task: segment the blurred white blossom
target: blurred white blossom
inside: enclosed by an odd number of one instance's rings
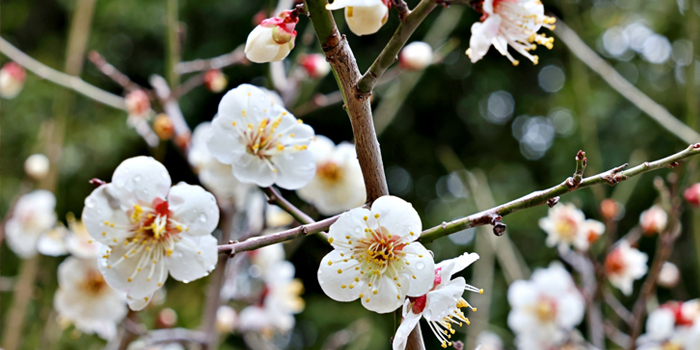
[[[7,99],[13,99],[21,92],[26,78],[26,72],[24,68],[15,62],[7,62],[0,70],[0,97]]]
[[[43,154],[33,154],[26,159],[24,163],[24,170],[26,174],[30,177],[35,180],[39,180],[43,179],[48,175],[50,167],[50,162],[47,156]]]
[[[639,251],[635,248],[632,248],[627,240],[623,239],[607,256],[605,260],[605,272],[611,284],[622,291],[626,295],[631,295],[634,281],[641,278],[646,274],[648,269],[646,264],[648,259],[647,254]]]
[[[359,36],[373,34],[377,32],[388,20],[388,1],[384,0],[334,0],[333,3],[325,5],[327,10],[336,10],[344,8],[345,17],[347,25],[354,34]]]
[[[590,219],[586,220],[582,211],[575,207],[574,203],[561,203],[548,210],[548,216],[539,220],[539,225],[548,235],[546,243],[549,247],[558,246],[560,250],[565,250],[572,246],[580,250],[588,250],[591,243],[596,241],[598,237],[604,233],[605,229],[604,224],[598,221]]]
[[[667,213],[659,205],[655,205],[647,210],[643,211],[640,215],[640,225],[645,234],[650,235],[662,232],[666,227],[668,219]]]
[[[399,66],[403,69],[415,71],[424,69],[431,65],[433,60],[433,50],[429,44],[421,41],[414,41],[404,47],[399,54]]]
[[[62,239],[56,240],[54,236],[61,232],[51,232],[55,225],[57,220],[55,212],[56,199],[53,193],[45,190],[36,190],[20,197],[16,203],[10,219],[6,222],[5,231],[8,245],[19,257],[25,259],[30,258],[36,255],[39,242],[43,239],[42,246],[43,250],[51,255],[60,255],[65,254]],[[53,254],[56,250],[60,254]]]

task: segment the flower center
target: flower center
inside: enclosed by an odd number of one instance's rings
[[[535,309],[535,313],[538,319],[542,322],[551,322],[556,318],[557,314],[557,306],[555,302],[549,299],[543,298],[536,304]]]
[[[81,285],[82,289],[89,293],[89,294],[96,295],[100,294],[107,286],[106,282],[102,274],[98,270],[90,269],[87,273]]]
[[[567,217],[561,219],[556,222],[555,226],[556,232],[558,232],[561,238],[565,240],[573,240],[577,233],[577,226],[575,221]]]
[[[683,346],[682,345],[672,341],[670,341],[665,343],[664,343],[661,348],[663,350],[682,350],[683,348]]]
[[[626,265],[623,259],[622,253],[618,248],[608,255],[605,261],[605,270],[607,274],[618,274],[622,273],[625,269]]]
[[[343,173],[342,168],[332,161],[328,161],[317,168],[317,175],[325,182],[330,184],[334,184],[340,181],[343,177]]]

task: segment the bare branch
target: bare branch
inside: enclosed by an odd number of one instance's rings
[[[126,105],[123,98],[98,88],[84,81],[78,77],[63,73],[47,66],[43,64],[24,53],[4,39],[0,37],[0,51],[6,56],[40,77],[62,86],[73,90],[85,96],[103,104],[122,110],[126,110]]]
[[[232,52],[212,58],[206,59],[197,59],[192,61],[182,62],[176,65],[175,71],[180,74],[185,74],[195,72],[206,71],[212,69],[220,69],[231,65],[248,63],[244,51],[244,45],[240,45]]]
[[[272,187],[262,188],[262,189],[268,197],[268,203],[276,205],[287,212],[299,222],[303,224],[310,224],[316,222],[305,213],[285,199],[277,190]]]
[[[131,91],[139,89],[143,89],[139,85],[135,83],[127,76],[119,71],[114,66],[110,64],[96,51],[92,50],[88,55],[89,60],[105,75],[113,80],[127,91]]]
[[[331,93],[323,95],[324,94],[317,94],[309,101],[294,109],[292,114],[297,117],[301,117],[308,114],[313,112],[319,109],[339,103],[343,101],[343,97],[341,91],[336,91]]]
[[[632,325],[634,321],[634,317],[632,313],[628,310],[625,307],[609,290],[604,290],[603,295],[605,302],[627,325]]]

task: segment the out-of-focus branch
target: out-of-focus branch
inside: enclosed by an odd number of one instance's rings
[[[343,101],[343,97],[341,91],[336,91],[331,93],[323,95],[324,94],[318,94],[309,101],[294,109],[292,114],[297,117],[301,117],[322,108],[339,103]]]
[[[171,98],[172,96],[171,91],[166,80],[162,77],[157,75],[152,75],[149,79],[150,84],[154,89],[162,105],[165,112],[173,123],[176,136],[176,144],[183,149],[186,149],[189,142],[191,131],[185,120],[177,100]]]
[[[88,56],[89,60],[105,75],[110,78],[118,84],[128,91],[132,91],[138,89],[142,89],[139,85],[135,83],[127,76],[119,71],[112,65],[105,60],[104,57],[94,50],[91,50]]]
[[[172,90],[171,98],[178,100],[183,96],[195,88],[205,83],[204,76],[206,74],[202,73],[193,76],[188,79],[183,83],[179,85]]]
[[[687,143],[694,143],[700,141],[700,135],[668,112],[668,110],[654,101],[630,83],[592,49],[586,45],[579,36],[559,19],[557,19],[557,25],[554,31],[576,56],[604,79],[610,86],[657,122],[663,127]]]
[[[73,90],[85,96],[103,104],[122,110],[126,110],[126,105],[123,98],[98,88],[84,81],[78,77],[60,72],[43,64],[24,53],[4,39],[0,37],[0,51],[6,56],[40,77],[62,86]]]
[[[622,332],[614,326],[612,322],[607,319],[604,323],[604,329],[607,336],[610,340],[621,348],[627,348],[630,343],[630,337]]]
[[[143,341],[147,347],[148,346],[165,343],[184,342],[188,342],[202,344],[207,344],[207,337],[205,332],[181,328],[172,328],[168,329],[163,329],[150,331],[144,336],[139,339]]]
[[[437,5],[436,0],[422,0],[403,20],[388,43],[367,71],[357,83],[357,88],[361,94],[370,94],[377,81],[384,73],[397,59],[399,53],[415,30],[423,21],[427,16]]]
[[[182,62],[175,67],[176,72],[180,74],[184,74],[209,70],[212,69],[218,69],[237,64],[243,64],[248,62],[245,56],[244,49],[244,45],[240,45],[232,52],[212,58],[206,59],[197,59],[192,61]]]
[[[700,144],[692,144],[682,151],[662,159],[651,162],[646,162],[623,171],[627,164],[596,175],[584,178],[577,186],[571,177],[558,185],[545,190],[537,191],[512,201],[482,212],[448,222],[444,222],[440,225],[423,231],[420,239],[422,243],[430,242],[438,238],[472,227],[490,224],[494,226],[494,233],[499,234],[505,232],[505,224],[501,222],[502,217],[516,211],[545,204],[559,196],[578,189],[605,183],[613,185],[626,180],[630,177],[661,168],[677,166],[679,161],[695,155],[700,154]]]
[[[167,48],[165,61],[165,76],[170,87],[173,88],[179,85],[180,81],[180,75],[176,70],[177,65],[180,63],[181,59],[180,24],[178,20],[178,0],[167,0],[167,40],[166,44]]]
[[[627,325],[632,325],[634,321],[634,317],[632,313],[628,310],[625,307],[609,290],[604,290],[603,295],[605,302]]]
[[[268,198],[268,203],[276,205],[287,212],[299,222],[303,224],[310,224],[315,222],[311,217],[285,199],[278,191],[272,187],[268,187],[262,189]]]

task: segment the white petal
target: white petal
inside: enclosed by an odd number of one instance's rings
[[[342,214],[337,221],[330,226],[329,231],[329,235],[334,241],[330,243],[335,247],[338,247],[337,243],[342,242],[347,243],[348,239],[347,236],[349,236],[351,240],[361,239],[366,237],[364,231],[367,227],[367,222],[363,219],[372,217],[372,213],[368,210],[363,208],[357,208]]]
[[[334,0],[333,3],[325,5],[327,10],[335,10],[343,8],[350,6],[374,6],[382,3],[381,0]]]
[[[26,259],[33,257],[37,254],[36,248],[40,233],[30,232],[24,231],[19,221],[12,218],[6,223],[5,230],[7,243],[11,250],[21,258]]]
[[[302,150],[297,152],[283,152],[278,155],[271,157],[271,161],[277,170],[277,178],[275,182],[278,186],[286,189],[293,190],[298,189],[306,185],[314,176],[316,172],[316,165],[313,158],[313,154],[307,150]]]
[[[382,226],[388,229],[390,234],[402,237],[404,241],[413,241],[417,239],[422,229],[422,225],[420,217],[411,204],[398,197],[386,195],[379,198],[372,205],[371,210],[373,214],[379,214],[378,220]]]
[[[447,283],[451,279],[453,275],[463,270],[480,258],[477,253],[465,253],[457,257],[452,259],[444,260],[436,265],[434,269],[441,269],[440,275],[443,283]]]
[[[334,300],[343,302],[352,301],[358,298],[365,288],[365,281],[362,279],[358,282],[353,281],[355,277],[359,277],[360,273],[353,268],[357,265],[357,261],[349,259],[349,252],[344,253],[338,249],[334,249],[322,259],[318,272],[318,277],[319,283],[322,289],[327,296]],[[355,287],[349,288],[350,284]]]
[[[160,288],[167,278],[167,269],[166,262],[161,258],[154,264],[152,260],[145,259],[145,265],[142,265],[142,270],[135,275],[129,283],[129,279],[137,269],[138,263],[145,251],[127,258],[117,265],[112,266],[126,254],[127,250],[123,244],[119,244],[112,247],[103,246],[99,255],[103,256],[107,254],[107,249],[112,249],[108,259],[100,258],[98,264],[99,268],[108,284],[117,291],[125,293],[133,299],[137,300],[146,297],[150,297],[156,290]],[[147,279],[153,265],[153,274],[149,280]]]
[[[508,301],[512,308],[516,308],[525,307],[536,302],[538,294],[534,284],[529,281],[521,280],[517,280],[510,285],[508,291],[507,295]]]
[[[85,206],[82,213],[82,221],[91,236],[96,240],[104,244],[114,244],[122,241],[131,235],[129,228],[131,223],[129,217],[123,208],[119,199],[112,194],[114,185],[111,184],[101,186],[94,190],[85,200]]]
[[[143,309],[148,305],[152,298],[153,294],[151,293],[152,294],[142,297],[136,298],[129,296],[127,296],[127,303],[130,309],[134,311],[139,311]]]
[[[282,60],[289,53],[288,44],[280,45],[273,40],[273,29],[258,25],[251,32],[246,41],[245,50],[246,57],[251,61],[257,63],[262,63]],[[280,52],[287,46],[287,50],[281,58],[280,56]]]
[[[224,114],[220,113],[212,120],[212,128],[207,141],[207,147],[212,156],[222,163],[231,165],[239,158],[241,154],[246,152],[246,146],[240,134],[232,124],[235,119],[241,117],[234,117],[230,114]],[[224,98],[232,92],[230,91]],[[222,104],[225,102],[222,98]],[[239,115],[242,112],[238,111]],[[220,110],[222,108],[220,104]]]
[[[565,329],[570,330],[581,323],[583,319],[585,308],[585,301],[582,295],[576,290],[572,291],[572,292],[561,295],[557,302],[557,324]]]
[[[378,293],[375,294],[368,289],[363,298],[361,299],[363,306],[369,310],[382,314],[394,311],[400,307],[403,303],[408,289],[407,285],[411,283],[406,276],[402,274],[397,276],[400,288],[391,277],[385,275],[381,277],[377,283],[379,285],[372,285],[372,290],[378,289]]]
[[[275,173],[267,162],[267,161],[247,153],[242,153],[238,155],[238,160],[234,162],[235,166],[232,167],[233,175],[240,181],[246,183],[252,183],[262,187],[268,187],[272,185],[277,178],[277,173]]]
[[[407,274],[410,278],[410,287],[407,293],[407,295],[414,297],[421,296],[425,294],[433,287],[435,275],[434,270],[434,262],[431,254],[423,245],[417,242],[413,242],[403,249],[407,254],[404,258],[410,265],[406,267],[411,273]]]
[[[171,184],[171,180],[167,170],[162,164],[151,157],[141,156],[126,159],[116,168],[112,178],[112,186],[110,193],[114,196],[119,199],[122,204],[130,206],[134,204],[151,205],[154,199],[159,198],[164,199],[169,191]]]
[[[177,280],[187,282],[198,279],[207,275],[215,268],[218,258],[217,241],[213,236],[209,235],[198,237],[189,237],[183,235],[182,240],[176,243],[171,256],[165,258],[170,275]]]
[[[56,228],[40,236],[40,237],[37,243],[37,248],[38,252],[44,255],[51,256],[57,256],[66,255],[68,252],[64,241],[67,237],[68,233],[67,229],[61,226]]]
[[[501,17],[498,15],[492,15],[483,22],[476,22],[473,24],[471,29],[472,35],[470,39],[470,46],[467,52],[473,64],[474,63],[481,59],[488,51],[494,39],[498,33],[501,22]]]
[[[405,350],[407,345],[407,339],[409,335],[418,324],[421,316],[420,314],[415,314],[412,312],[408,312],[401,323],[397,330],[393,340],[392,349],[395,350]],[[408,303],[408,300],[405,302]]]
[[[191,138],[190,147],[187,153],[188,162],[199,171],[200,171],[210,162],[213,157],[209,151],[206,145],[212,130],[210,122],[202,122],[196,126],[192,133]]]
[[[214,196],[199,186],[186,184],[182,182],[171,188],[167,198],[170,211],[173,213],[172,218],[186,226],[188,235],[208,235],[217,227],[219,220],[219,209],[216,203]]]
[[[426,306],[423,312],[423,316],[429,321],[441,321],[455,310],[456,306],[464,291],[466,284],[464,278],[459,277],[440,287],[426,294]]]
[[[336,148],[334,142],[325,136],[321,135],[316,135],[316,137],[313,141],[309,143],[308,149],[312,153],[317,164],[330,160],[334,153]]]
[[[512,329],[516,333],[524,333],[529,332],[533,330],[538,331],[538,327],[540,326],[540,322],[529,313],[519,309],[512,309],[508,315],[507,321],[508,327]]]
[[[386,22],[388,18],[388,7],[381,2],[372,6],[355,6],[350,10],[351,7],[346,7],[344,12],[347,25],[354,34],[359,36],[366,35],[370,35],[376,33]]]

